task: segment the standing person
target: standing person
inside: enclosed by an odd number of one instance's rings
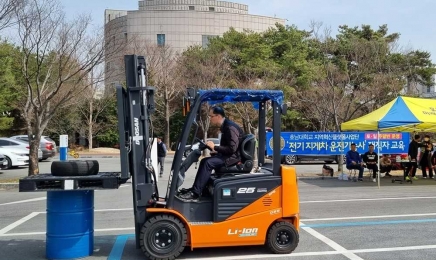
[[[360,155],[356,150],[356,145],[357,144],[353,143],[351,145],[351,150],[348,151],[346,155],[346,168],[350,170],[353,169],[359,170],[358,181],[363,181],[363,173],[364,169],[362,165],[363,165]]]
[[[223,166],[233,166],[241,160],[241,156],[239,152],[239,145],[244,134],[242,129],[235,123],[231,120],[227,119],[223,108],[218,106],[210,108],[209,115],[211,125],[215,125],[219,126],[222,134],[219,146],[210,141],[206,143],[212,150],[211,154],[215,154],[213,156],[201,159],[192,188],[188,189],[187,193],[180,195],[181,199],[192,200],[196,200],[200,197],[203,190],[206,186],[213,169],[219,168]]]
[[[420,164],[423,178],[427,178],[427,167],[429,171],[429,178],[433,178],[432,160],[431,159],[432,155],[431,153],[433,150],[433,145],[430,140],[430,136],[429,135],[425,135],[423,143],[426,146],[421,149]]]
[[[164,164],[165,158],[167,154],[167,149],[165,143],[162,141],[162,137],[158,136],[160,137],[157,137],[157,144],[158,162],[158,168],[160,164],[160,169],[159,176],[161,177],[163,176],[164,168]]]
[[[390,160],[388,155],[384,154],[382,160],[381,158],[380,167],[380,173],[382,173],[386,172],[385,176],[389,177],[393,177],[392,176],[390,173],[390,172],[392,169],[392,164],[391,160]]]
[[[433,152],[431,158],[431,162],[433,171],[436,173],[436,152]],[[433,179],[434,178],[433,176],[429,177]]]
[[[416,175],[417,165],[418,148],[426,146],[420,143],[419,142],[421,138],[420,135],[414,135],[414,139],[410,142],[408,151],[409,163],[408,168],[407,166],[406,172],[407,176],[406,177],[406,181],[410,181],[412,177],[415,180],[419,179],[414,175]]]
[[[376,175],[378,171],[378,157],[377,153],[374,152],[374,146],[373,144],[369,144],[369,151],[364,154],[362,158],[365,163],[367,168],[373,171],[373,182],[376,182]]]

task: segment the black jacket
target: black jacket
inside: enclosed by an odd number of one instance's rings
[[[372,162],[378,163],[378,157],[377,153],[373,152],[372,155],[369,151],[365,153],[362,157],[362,158],[365,163]]]
[[[220,130],[222,134],[219,146],[215,146],[214,150],[222,156],[225,161],[226,166],[231,166],[237,163],[241,160],[241,156],[239,150],[239,145],[242,139],[244,134],[241,128],[237,124],[226,118],[223,123]]]
[[[417,142],[414,140],[413,139],[409,145],[408,154],[409,155],[411,160],[417,160],[418,153],[418,149],[421,147],[425,147],[425,145]]]

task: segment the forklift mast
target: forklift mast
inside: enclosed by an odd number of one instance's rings
[[[116,86],[118,117],[118,125],[120,145],[121,175],[121,182],[125,183],[128,179],[132,178],[133,205],[135,220],[136,245],[139,247],[139,241],[140,229],[146,218],[146,207],[151,199],[159,197],[156,179],[156,174],[151,162],[151,153],[153,133],[150,115],[154,112],[155,108],[154,99],[155,88],[147,86],[146,64],[144,56],[126,55],[124,58],[125,63],[126,83],[126,87]]]

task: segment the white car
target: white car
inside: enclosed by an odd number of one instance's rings
[[[9,148],[7,147],[15,148],[30,149],[29,143],[25,141],[18,139],[4,137],[0,137],[0,147],[2,147]],[[43,153],[41,149],[39,147],[38,150],[38,158],[40,162],[43,158]]]
[[[4,155],[6,162],[6,166],[4,166],[4,169],[8,169],[12,167],[24,166],[28,166],[29,162],[29,152],[27,149],[19,148],[4,147],[0,147],[0,154]]]
[[[2,169],[6,167],[7,166],[7,162],[4,156],[5,155],[0,154],[0,169]]]

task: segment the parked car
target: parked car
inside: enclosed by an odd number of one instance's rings
[[[322,161],[326,163],[332,163],[334,162],[338,163],[340,158],[340,155],[330,155],[314,154],[312,155],[282,155],[281,159],[282,163],[284,163],[290,165],[294,164],[298,162],[307,161]],[[346,157],[345,159],[345,154],[343,162],[345,163]]]
[[[7,162],[4,155],[2,154],[0,154],[0,169],[4,169],[7,165]]]
[[[4,155],[6,161],[6,165],[4,167],[5,169],[9,169],[13,167],[23,166],[27,166],[29,163],[29,153],[28,149],[19,148],[5,147],[0,147],[0,154]]]
[[[25,141],[18,139],[9,138],[5,137],[1,137],[0,140],[0,146],[5,148],[10,147],[15,148],[30,149],[29,143]],[[42,149],[38,148],[38,157],[39,161],[41,161],[43,157]]]
[[[52,139],[47,136],[41,136],[40,144],[40,148],[42,151],[42,160],[45,160],[56,155],[56,144]],[[18,135],[10,137],[12,138],[22,140],[28,142],[29,142],[29,140],[27,135]]]
[[[187,145],[185,148],[184,156],[186,157],[194,150],[198,149],[199,147],[199,142],[195,143],[191,146],[192,145]],[[207,141],[211,141],[216,145],[218,146],[220,143],[220,139],[218,138],[208,138]]]

